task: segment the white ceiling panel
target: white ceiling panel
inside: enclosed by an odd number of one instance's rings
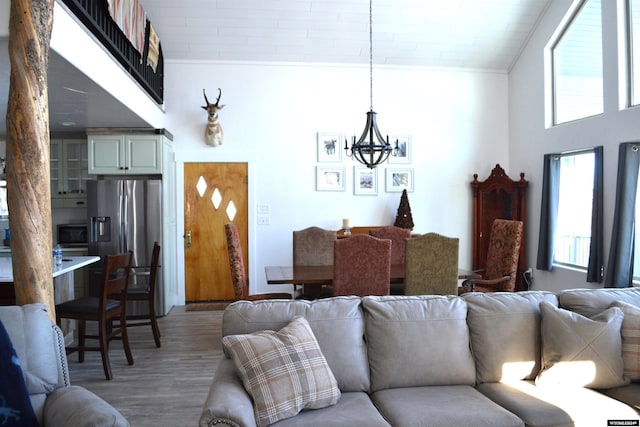
[[[165,60],[246,61],[365,64],[369,62],[369,0],[140,0],[160,37]],[[507,73],[515,62],[538,21],[552,0],[373,0],[373,64],[439,67],[462,67]],[[90,127],[116,126],[121,127],[141,127],[145,123],[125,108],[115,99],[61,58],[53,56],[49,64],[51,131],[75,131]],[[5,117],[9,69],[5,40],[0,39],[0,116]],[[85,95],[63,89],[71,77],[75,87],[82,86]],[[0,136],[6,134],[5,123],[4,119],[0,123]]]

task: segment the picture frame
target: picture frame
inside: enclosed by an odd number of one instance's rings
[[[372,169],[361,166],[354,166],[354,177],[353,181],[354,187],[354,195],[377,195],[378,191],[378,175],[377,168]]]
[[[411,135],[394,135],[389,137],[389,142],[395,150],[396,146],[396,141],[398,141],[398,151],[394,154],[390,155],[388,161],[392,164],[407,164],[411,163],[411,154],[412,150]]]
[[[414,168],[386,168],[386,192],[402,192],[405,188],[409,193],[414,191]]]
[[[342,141],[344,140],[342,133],[334,132],[335,133],[327,132],[317,132],[317,162],[331,162],[333,163],[342,161]]]
[[[316,166],[316,191],[345,191],[346,187],[346,168],[341,166]]]

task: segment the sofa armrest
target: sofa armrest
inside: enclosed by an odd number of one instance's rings
[[[251,397],[246,391],[240,379],[236,373],[233,361],[227,357],[223,357],[218,366],[201,415],[199,423],[199,427],[208,427],[221,425],[225,425],[237,427],[255,427],[256,425],[254,414],[254,410]]]
[[[71,386],[67,387],[62,387],[49,394],[45,402],[43,414],[43,424],[49,427],[66,427],[70,426],[79,427],[108,427],[130,427],[129,422],[123,417],[121,413],[105,401],[90,391],[80,386]]]

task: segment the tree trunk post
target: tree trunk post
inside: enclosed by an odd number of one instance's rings
[[[10,84],[6,118],[7,126],[7,191],[13,274],[17,305],[39,302],[47,306],[50,318],[55,322],[55,309],[52,270],[52,231],[51,218],[48,83],[48,65],[49,47],[53,18],[53,0],[11,0],[8,49],[11,65]]]

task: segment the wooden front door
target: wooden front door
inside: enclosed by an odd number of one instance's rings
[[[226,300],[234,300],[234,294],[231,279],[224,225],[228,222],[234,222],[238,229],[242,243],[246,271],[248,271],[248,163],[185,163],[184,169],[185,265],[185,298],[187,302]]]

